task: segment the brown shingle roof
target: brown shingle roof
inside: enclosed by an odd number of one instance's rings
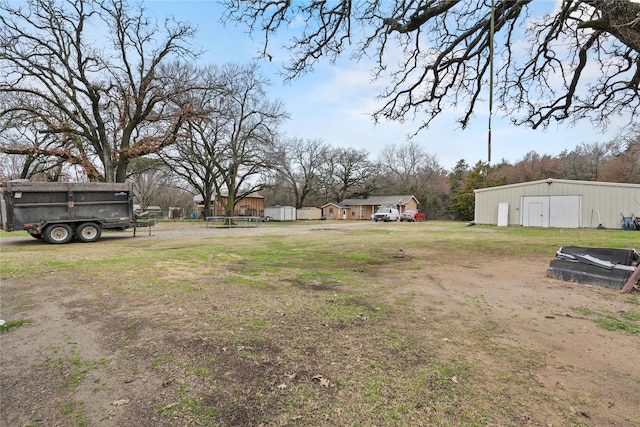
[[[366,199],[345,199],[339,204],[349,206],[369,206],[376,205],[374,206],[385,205],[403,205],[410,201],[415,196],[411,195],[394,195],[390,196],[373,196]]]

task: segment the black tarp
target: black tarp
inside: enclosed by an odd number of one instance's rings
[[[582,263],[577,261],[565,260],[560,258],[551,260],[547,272],[548,275],[563,280],[615,289],[621,289],[633,272],[629,270],[615,269],[606,269],[590,264]]]
[[[613,264],[618,264],[628,266],[632,265],[637,254],[633,249],[623,249],[611,248],[593,247],[571,246],[563,246],[559,252],[564,254],[573,255],[588,255],[601,260],[610,262]]]
[[[551,260],[547,271],[548,275],[562,280],[616,289],[621,289],[627,281],[633,272],[633,267],[638,260],[638,253],[632,249],[603,248],[597,247],[563,246],[557,253],[555,259]]]

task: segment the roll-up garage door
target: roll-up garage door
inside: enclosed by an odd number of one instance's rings
[[[521,223],[523,226],[567,228],[577,228],[581,227],[581,196],[573,195],[575,196],[523,196],[521,199]]]

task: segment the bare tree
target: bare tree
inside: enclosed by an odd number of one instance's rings
[[[415,141],[399,144],[387,145],[380,154],[378,160],[384,184],[384,190],[386,194],[413,194],[420,203],[420,208],[428,218],[435,218],[441,215],[445,207],[448,194],[447,185],[447,173],[434,156],[429,154]]]
[[[425,127],[439,114],[450,107],[459,107],[464,110],[458,121],[464,129],[483,99],[487,98],[490,77],[492,2],[481,0],[371,0],[294,2],[287,0],[258,0],[245,2],[226,0],[227,13],[224,19],[245,23],[251,31],[264,33],[263,57],[269,57],[270,42],[279,29],[298,30],[284,47],[292,53],[291,62],[284,68],[288,78],[294,78],[311,70],[323,56],[334,62],[344,52],[359,59],[373,57],[378,61],[372,76],[390,81],[389,86],[381,94],[383,106],[373,113],[374,117],[398,120],[413,119],[413,114],[424,114],[419,130]],[[529,0],[495,0],[494,13],[497,67],[496,104],[517,124],[525,124],[534,128],[545,127],[556,121],[572,122],[589,117],[596,126],[606,127],[611,117],[623,113],[638,114],[640,98],[640,4],[631,0],[563,0],[555,10],[543,16],[531,17],[532,11],[540,11],[540,3]],[[519,37],[525,37],[525,51],[516,48]],[[288,24],[294,21],[301,24],[292,29]],[[398,64],[397,54],[400,50],[403,55]]]
[[[205,200],[205,206],[209,206],[214,194],[227,196],[218,200],[223,206],[228,216],[232,215],[236,204],[249,194],[259,190],[263,184],[257,178],[266,170],[279,124],[288,117],[281,103],[268,100],[265,90],[268,83],[255,64],[247,65],[227,64],[221,67],[214,66],[201,70],[198,88],[187,97],[191,114],[182,126],[183,130],[179,135],[176,144],[161,155],[176,173],[200,192]]]
[[[63,175],[68,177],[71,173],[69,165],[65,160],[53,155],[47,155],[39,154],[41,147],[50,147],[55,149],[57,142],[51,135],[38,133],[26,126],[14,127],[10,124],[0,131],[0,162],[5,170],[5,178],[12,179],[36,179],[43,176],[49,181],[59,181]]]
[[[325,160],[323,163],[320,186],[321,190],[325,195],[325,201],[331,201],[340,202],[345,199],[355,197],[369,197],[378,189],[377,173],[378,169],[373,162],[369,161],[369,153],[365,150],[358,150],[351,148],[334,148],[327,151]]]
[[[217,82],[219,69],[215,67],[198,68],[192,65],[183,63],[172,63],[166,73],[181,77],[177,81],[187,81],[194,90],[183,92],[181,96],[174,98],[179,108],[193,112],[183,124],[176,143],[161,152],[160,157],[176,176],[190,185],[204,199],[205,215],[211,215],[210,210],[217,190],[220,186],[220,172],[212,159],[217,156],[221,149],[222,141],[225,137],[224,128],[226,120],[220,119],[222,112],[220,103],[224,96],[224,86]]]
[[[159,158],[142,157],[131,160],[129,168],[130,172],[127,181],[132,183],[135,196],[142,210],[146,210],[148,206],[154,205],[162,193],[168,188],[173,186],[174,176],[166,165]]]
[[[640,184],[640,124],[636,124],[627,132],[617,136],[609,145],[611,155],[607,162],[603,164],[598,178],[603,181],[631,183]]]
[[[600,170],[605,163],[610,159],[611,155],[608,144],[600,143],[588,144],[582,143],[573,150],[569,151],[565,150],[558,156],[561,162],[561,170],[562,178],[575,180],[598,181]]]
[[[274,186],[278,188],[280,194],[284,192],[291,195],[295,208],[301,208],[305,205],[305,201],[310,194],[317,193],[323,163],[327,157],[328,146],[322,140],[304,140],[295,138],[281,140],[273,150],[272,167],[268,175]]]
[[[413,140],[406,143],[398,145],[395,144],[384,147],[380,155],[378,160],[390,190],[397,194],[410,194],[419,195],[426,194],[429,183],[431,177],[441,172],[442,168],[438,163],[435,157],[425,152],[421,146]]]
[[[193,193],[183,188],[180,186],[167,186],[154,200],[154,205],[160,206],[163,211],[169,211],[169,208],[174,207],[180,208],[182,212],[181,213],[183,217],[188,217],[194,210],[194,202]]]
[[[557,178],[561,177],[561,171],[562,165],[560,159],[547,154],[541,155],[534,151],[530,151],[521,159],[512,165],[504,162],[498,166],[498,173],[506,177],[509,183],[517,183],[550,178]]]
[[[36,133],[50,135],[45,141],[55,143],[45,145],[17,144],[5,151],[14,154],[54,156],[82,168],[88,179],[122,182],[126,179],[128,162],[134,158],[157,152],[175,140],[176,132],[182,125],[185,113],[170,102],[166,89],[172,76],[160,74],[160,66],[171,58],[193,54],[187,44],[195,31],[190,25],[169,20],[159,24],[148,18],[142,5],[118,0],[29,0],[25,2],[4,1],[0,7],[1,46],[0,55],[0,119],[31,126]]]

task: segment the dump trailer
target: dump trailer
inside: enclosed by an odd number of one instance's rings
[[[62,244],[70,242],[74,237],[81,242],[94,242],[100,238],[102,231],[108,229],[123,230],[136,226],[133,208],[133,193],[131,184],[121,183],[93,183],[33,182],[26,180],[15,180],[0,183],[0,218],[1,228],[6,231],[26,230],[33,238],[42,239],[49,243]]]

